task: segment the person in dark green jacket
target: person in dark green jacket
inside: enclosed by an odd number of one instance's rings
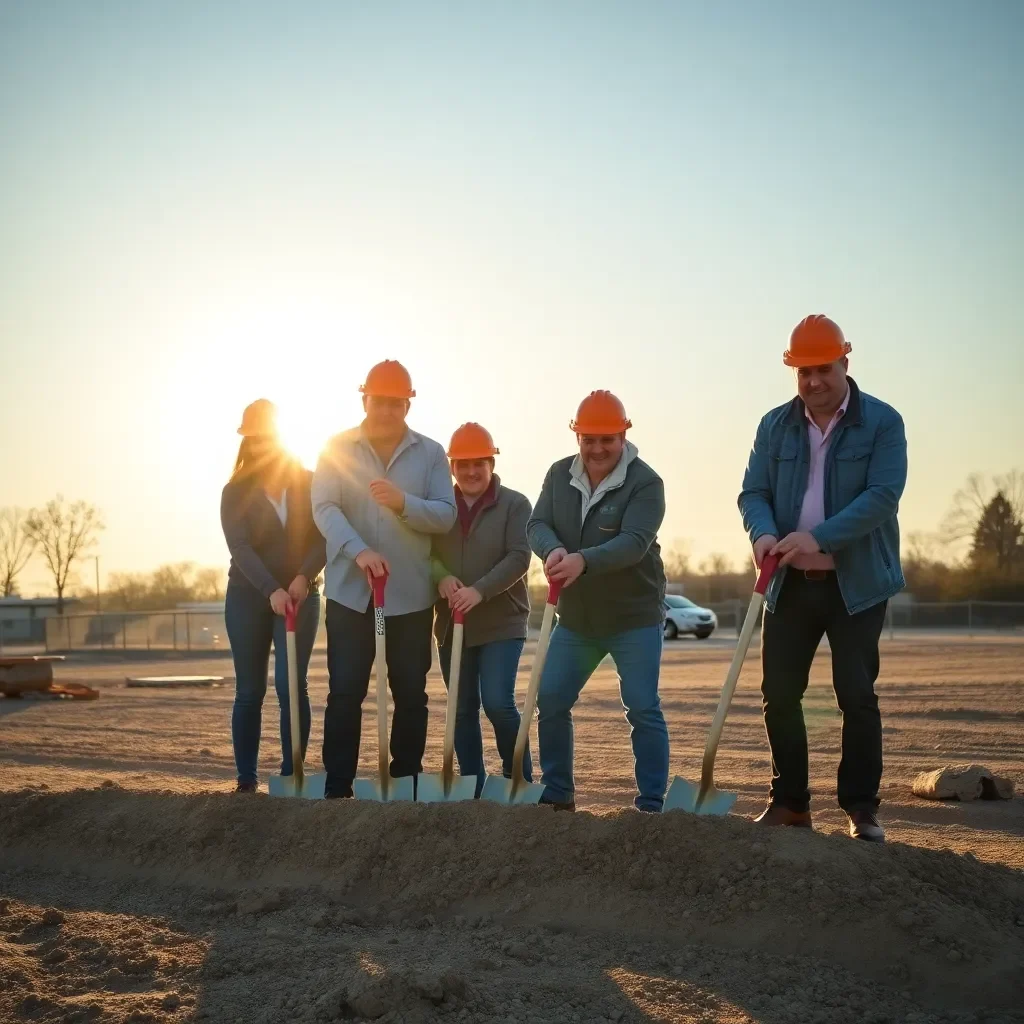
[[[661,811],[668,780],[669,740],[658,691],[663,634],[664,569],[656,536],[665,512],[663,480],[639,458],[637,448],[625,439],[630,424],[621,401],[607,391],[596,391],[583,401],[571,426],[577,437],[579,454],[556,462],[549,471],[528,527],[529,544],[544,564],[548,577],[563,584],[558,606],[558,623],[552,635],[538,695],[539,753],[545,789],[541,802],[575,810],[572,710],[582,689],[605,656],[611,655],[619,674],[621,699],[630,725],[638,794],[633,803],[640,811]]]
[[[454,479],[458,519],[448,534],[433,537],[432,568],[440,599],[435,606],[434,631],[444,683],[449,684],[452,644],[452,611],[457,610],[465,614],[464,643],[460,674],[454,741],[461,776],[476,776],[479,796],[486,778],[480,717],[481,704],[493,727],[505,777],[511,777],[513,755],[521,719],[514,696],[517,671],[528,629],[529,603],[526,576],[531,556],[525,530],[532,510],[527,497],[504,486],[494,472],[494,456],[499,453],[488,430],[476,423],[465,423],[454,432],[448,452]],[[532,781],[531,756],[527,747],[522,768],[526,781]]]

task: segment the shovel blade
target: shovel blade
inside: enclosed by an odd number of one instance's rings
[[[305,773],[302,777],[274,775],[270,776],[268,784],[269,795],[273,797],[287,797],[307,799],[323,799],[324,795],[326,777],[324,773],[310,775]]]
[[[454,776],[448,794],[444,793],[444,780],[440,774],[430,773],[422,773],[417,777],[416,792],[416,801],[429,803],[450,802],[476,799],[476,776]]]
[[[368,800],[380,802],[413,801],[414,797],[413,777],[389,778],[387,795],[383,795],[379,778],[367,779],[354,779],[353,784],[353,795],[358,800]]]
[[[663,811],[676,810],[681,810],[693,813],[696,809],[699,787],[692,784],[682,778],[676,777],[672,782],[667,792],[663,807]]]
[[[545,787],[540,783],[521,783],[513,795],[513,781],[500,776],[488,776],[481,793],[481,799],[508,805],[527,805],[539,803]]]
[[[737,794],[717,790],[712,784],[702,796],[700,787],[676,776],[669,788],[664,804],[663,811],[680,810],[707,816],[720,816],[728,814],[737,799]]]
[[[736,801],[738,794],[721,791],[711,786],[703,798],[695,809],[695,813],[704,816],[724,816],[729,813]]]

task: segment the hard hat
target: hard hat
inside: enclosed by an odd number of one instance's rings
[[[416,393],[412,386],[410,374],[402,364],[395,360],[385,360],[372,367],[368,373],[364,384],[359,387],[359,391],[367,396],[400,399],[408,399],[415,397]]]
[[[492,436],[488,430],[478,423],[472,422],[467,422],[456,429],[452,435],[447,454],[450,460],[471,460],[489,458],[499,454],[499,450],[494,444]]]
[[[631,421],[627,418],[623,404],[615,395],[605,390],[597,390],[590,393],[579,405],[575,419],[570,424],[570,429],[579,435],[583,434],[594,435],[623,433],[632,426]]]
[[[244,437],[255,437],[276,436],[278,432],[276,406],[269,399],[261,398],[248,405],[243,412],[242,422],[236,433]]]
[[[813,314],[804,318],[794,329],[791,335],[789,348],[782,354],[785,365],[793,367],[803,367],[823,365],[837,361],[845,356],[853,349],[845,339],[842,331],[836,323],[822,314]]]

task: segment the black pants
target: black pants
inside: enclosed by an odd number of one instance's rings
[[[834,572],[827,573],[823,580],[808,580],[802,572],[789,569],[773,614],[765,610],[762,637],[762,691],[764,716],[772,758],[771,802],[802,812],[810,808],[807,737],[801,701],[807,687],[812,661],[822,636],[827,634],[831,648],[834,690],[842,716],[842,753],[838,773],[838,803],[846,812],[877,809],[882,766],[882,729],[874,686],[879,670],[879,639],[884,623],[887,601],[850,616],[845,607]]]
[[[375,631],[372,605],[365,613],[355,612],[334,601],[327,600],[326,625],[328,644],[329,694],[326,707],[322,756],[327,775],[325,789],[330,794],[350,795],[353,778],[356,774],[360,742],[362,709],[375,659]],[[431,666],[432,621],[433,608],[386,618],[386,655],[389,684],[394,704],[390,743],[392,777],[412,776],[421,773],[427,726],[426,678]]]

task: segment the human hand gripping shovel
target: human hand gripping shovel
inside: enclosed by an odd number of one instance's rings
[[[563,583],[549,580],[549,590],[520,724],[514,751],[511,778],[487,776],[480,798],[507,804],[537,804],[545,790],[542,783],[526,783],[523,774],[523,764],[531,723],[534,715],[541,677],[550,639],[557,604]]]
[[[706,744],[699,787],[677,776],[669,788],[664,805],[664,811],[679,809],[702,815],[726,815],[737,799],[737,795],[716,789],[713,778],[714,764],[723,727],[761,609],[766,591],[779,562],[778,557],[766,555],[762,561],[758,577],[711,727]]]
[[[440,775],[433,773],[422,773],[418,776],[416,788],[416,801],[421,802],[448,802],[475,799],[477,776],[454,776],[454,738],[464,634],[464,612],[455,610],[452,614],[453,628],[443,752],[442,771]]]
[[[288,676],[289,714],[292,774],[288,775],[272,775],[269,780],[268,789],[270,795],[280,797],[297,797],[309,799],[322,799],[324,794],[325,774],[321,773],[308,776],[304,773],[299,702],[298,668],[296,642],[296,626],[299,608],[297,603],[290,601],[287,607],[285,618]]]
[[[373,593],[375,639],[376,643],[375,658],[377,677],[378,770],[377,779],[354,779],[353,784],[353,794],[357,799],[387,802],[402,800],[414,800],[414,781],[412,777],[392,778],[389,772],[389,740],[387,720],[387,671],[384,598],[387,576],[386,572],[380,576],[370,576],[369,580]]]

